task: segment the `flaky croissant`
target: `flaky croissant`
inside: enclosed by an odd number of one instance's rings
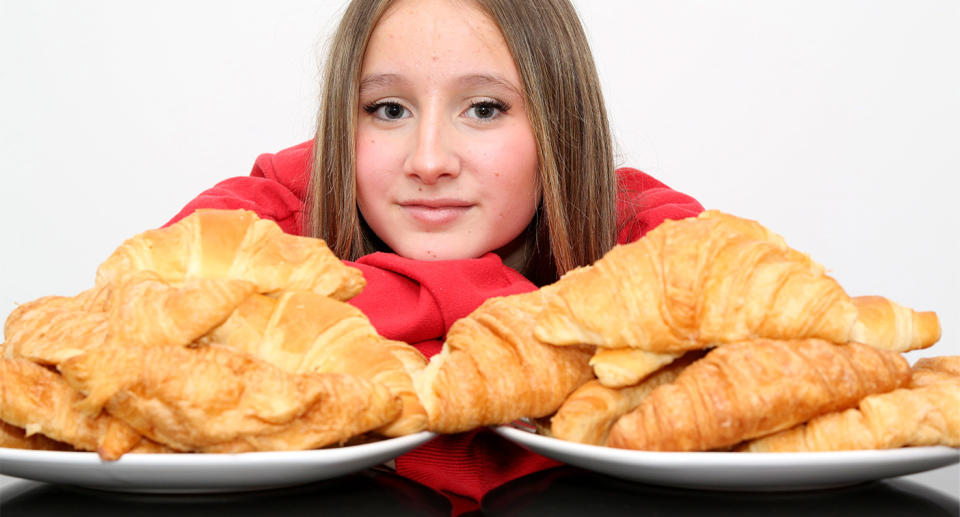
[[[31,435],[27,435],[24,429],[17,427],[0,420],[0,447],[7,448],[38,450],[73,451],[77,449],[66,443],[50,439],[44,435],[36,433]]]
[[[943,445],[960,448],[960,377],[939,369],[943,376],[936,382],[925,382],[885,393],[868,396],[861,400],[858,407],[819,416],[801,425],[750,441],[737,449],[748,452],[790,452],[896,448],[908,446]],[[920,365],[921,372],[937,371]],[[954,364],[960,358],[952,356]]]
[[[912,374],[910,384],[911,387],[919,387],[943,381],[960,382],[960,356],[936,356],[934,357],[927,357],[918,359],[911,369]]]
[[[694,218],[665,222],[636,242],[616,247],[583,272],[559,280],[537,320],[536,338],[558,345],[587,343],[608,347],[635,347],[653,353],[675,352],[756,338],[790,339],[815,337],[841,343],[846,342],[858,311],[842,288],[806,255],[787,247],[782,239],[756,222],[709,210]]]
[[[6,322],[5,331],[8,338],[6,350],[9,357],[24,357],[40,364],[57,365],[69,357],[99,347],[109,340],[131,346],[156,346],[187,345],[224,321],[242,301],[254,292],[256,286],[244,280],[191,278],[174,287],[161,280],[154,271],[144,270],[127,275],[109,287],[110,295],[106,300],[98,291],[107,291],[100,286],[75,297],[46,297],[24,304],[11,313]]]
[[[414,389],[412,377],[428,364],[423,355],[410,345],[382,338],[363,313],[349,304],[309,292],[285,292],[277,299],[260,295],[251,296],[220,326],[209,333],[208,338],[214,342],[248,352],[291,373],[342,373],[351,374],[383,385],[402,400],[403,409],[399,417],[377,432],[387,436],[399,436],[423,430],[427,425],[427,415]]]
[[[136,272],[123,278],[108,312],[110,340],[126,346],[184,346],[190,344],[227,319],[242,302],[255,292],[255,286],[246,280],[228,279],[190,278],[174,286],[164,281],[153,271],[145,270]]]
[[[621,448],[667,451],[696,451],[728,448],[742,441],[786,429],[819,415],[852,407],[865,396],[889,391],[906,385],[910,377],[909,366],[900,354],[856,343],[839,345],[816,339],[799,340],[757,340],[731,344],[717,348],[685,369],[674,382],[658,387],[643,400],[638,407],[618,420],[609,432],[608,445]]]
[[[6,342],[3,355],[9,358],[25,358],[40,364],[55,365],[69,357],[83,352],[89,348],[101,345],[106,339],[108,332],[108,317],[105,311],[88,311],[75,297],[47,296],[19,305],[7,318],[4,331]]]
[[[649,352],[636,348],[620,348],[598,347],[589,362],[601,385],[611,388],[616,388],[632,386],[642,382],[649,376],[683,356],[685,352],[669,352],[661,353]]]
[[[82,398],[81,394],[74,390],[55,372],[25,359],[0,359],[0,420],[25,430],[27,435],[39,433],[53,440],[69,444],[79,450],[96,451],[105,459],[116,459],[136,446],[141,440],[141,435],[124,422],[104,412],[98,412],[92,416],[77,409],[76,405]]]
[[[359,294],[365,284],[362,273],[357,269],[346,266],[330,251],[323,240],[285,234],[275,222],[259,218],[251,211],[201,209],[169,227],[147,231],[125,241],[97,270],[96,285],[113,282],[130,272],[145,269],[157,272],[164,281],[178,282],[190,277],[222,279],[229,278],[250,281],[262,293],[274,293],[283,290],[304,290],[344,300]]]
[[[938,316],[933,311],[919,312],[903,306],[887,298],[879,296],[859,296],[851,299],[859,312],[852,328],[849,340],[867,344],[880,348],[901,352],[927,348],[939,340],[941,333]]]
[[[588,362],[593,349],[577,347],[557,347],[542,343],[533,337],[534,318],[543,306],[543,289],[533,292],[489,299],[470,314],[454,323],[448,333],[441,352],[432,357],[427,367],[415,381],[417,392],[429,416],[429,430],[445,433],[461,432],[485,425],[503,424],[522,417],[538,418],[554,413],[569,393],[593,377]]]
[[[848,341],[866,344],[882,349],[903,352],[930,347],[939,340],[940,334],[939,320],[935,312],[919,312],[880,296],[858,296],[851,299],[857,310],[857,317],[851,329]],[[622,387],[636,384],[661,367],[681,356],[681,352],[654,353],[637,348],[620,348],[598,347],[590,362],[599,381],[606,387]]]
[[[550,420],[550,433],[553,437],[574,442],[596,445],[605,445],[610,428],[620,417],[635,408],[657,387],[674,381],[685,368],[704,355],[703,351],[692,351],[648,376],[639,384],[617,388],[608,387],[597,380],[591,380],[570,394]]]
[[[196,347],[141,347],[106,345],[64,361],[60,366],[64,379],[77,391],[106,401],[108,411],[147,437],[181,451],[226,452],[309,449],[343,442],[351,437],[378,427],[394,419],[400,411],[400,402],[384,387],[353,376],[338,374],[291,374],[249,355],[216,345]]]

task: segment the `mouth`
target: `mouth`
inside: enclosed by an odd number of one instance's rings
[[[441,225],[451,223],[463,215],[473,207],[473,204],[465,201],[452,199],[430,199],[428,200],[416,200],[406,201],[398,203],[402,210],[412,218],[424,224],[431,225]]]

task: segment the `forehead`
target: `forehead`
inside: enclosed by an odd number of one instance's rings
[[[375,26],[364,55],[363,73],[381,73],[380,68],[410,66],[424,69],[440,65],[462,67],[496,68],[515,76],[516,72],[512,57],[498,25],[473,2],[468,0],[398,0],[392,3]]]

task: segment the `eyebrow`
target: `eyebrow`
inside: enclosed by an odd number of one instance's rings
[[[461,86],[472,87],[481,87],[486,86],[499,87],[507,89],[518,95],[522,95],[520,89],[505,78],[499,76],[487,74],[470,74],[457,79]]]
[[[375,74],[364,77],[361,81],[359,87],[359,92],[362,93],[367,90],[379,87],[392,86],[400,84],[401,85],[406,83],[406,81],[400,74],[391,74]]]
[[[478,73],[461,76],[457,80],[458,85],[462,87],[497,87],[506,89],[522,97],[522,94],[519,88],[506,79],[496,75]],[[362,93],[368,90],[383,87],[402,86],[408,82],[401,74],[385,73],[383,74],[374,74],[364,77],[361,81],[359,87],[359,92]]]

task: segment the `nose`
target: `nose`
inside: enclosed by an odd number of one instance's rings
[[[404,172],[409,176],[418,180],[424,184],[434,184],[444,178],[456,178],[460,172],[460,160],[457,148],[457,136],[453,127],[441,117],[424,114],[419,120],[411,144],[410,151],[404,164]]]

